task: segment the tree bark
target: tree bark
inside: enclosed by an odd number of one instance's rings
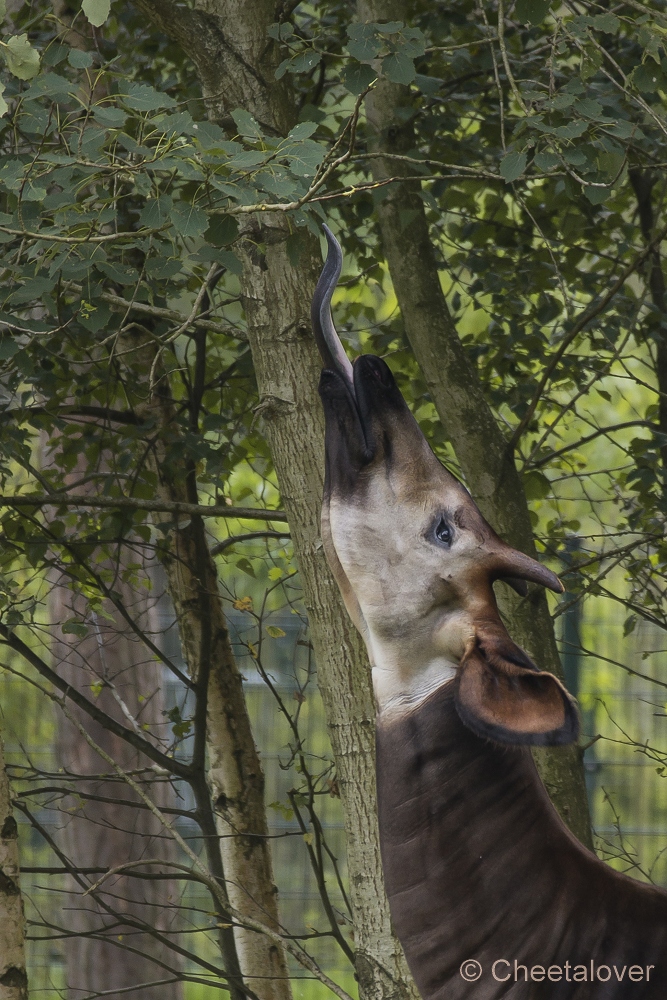
[[[12,812],[10,787],[5,766],[3,742],[0,736],[0,1000],[28,1000],[28,990],[25,953],[25,922],[19,877],[18,828]]]
[[[658,414],[658,426],[662,439],[660,450],[663,473],[663,489],[667,491],[667,296],[659,243],[653,249],[647,261],[647,280],[652,302],[659,315],[659,329],[656,341],[656,360],[655,369],[659,395]],[[651,172],[634,168],[628,172],[636,197],[641,231],[645,242],[649,244],[655,235],[655,220],[652,196],[655,177]]]
[[[321,265],[318,241],[301,229],[301,258],[298,270],[288,260],[285,243],[290,231],[286,219],[265,214],[260,223],[246,220],[242,250],[244,270],[241,281],[251,350],[259,389],[260,406],[288,520],[300,574],[345,817],[351,901],[355,936],[356,971],[362,1000],[417,997],[402,951],[392,931],[380,860],[374,770],[374,706],[368,661],[361,640],[350,622],[322,551],[319,519],[324,470],[324,427],[317,387],[321,365],[310,330],[309,306]],[[268,133],[285,134],[296,122],[297,105],[286,78],[277,83],[274,74],[280,57],[266,30],[276,18],[275,3],[264,0],[250,5],[240,0],[207,0],[191,12],[160,0],[136,0],[137,6],[182,44],[197,68],[211,116],[225,126],[233,109],[240,106],[250,112]],[[264,254],[256,249],[258,242],[267,247]]]
[[[324,429],[320,402],[316,392],[321,363],[315,351],[307,313],[320,263],[304,251],[298,272],[289,262],[285,248],[286,231],[281,221],[264,224],[262,240],[268,245],[263,260],[245,250],[244,293],[249,338],[260,394],[260,403],[301,577],[318,672],[318,682],[324,704],[345,817],[351,901],[354,915],[355,961],[361,998],[410,997],[414,988],[399,944],[392,931],[381,868],[376,804],[374,730],[375,710],[368,662],[363,643],[349,619],[323,553],[320,534],[320,510],[323,485]]]
[[[407,335],[437,411],[452,444],[470,490],[486,519],[507,542],[525,553],[536,556],[525,491],[507,443],[484,396],[483,387],[464,350],[451,317],[441,286],[419,182],[399,182],[386,189],[378,210],[381,239]],[[550,797],[566,823],[585,845],[593,847],[582,763],[577,747],[539,749],[534,756]],[[499,602],[513,638],[533,656],[540,668],[563,676],[546,596],[542,588],[531,587],[527,598],[519,598],[503,584]],[[403,155],[414,149],[416,140],[412,122],[414,108],[409,89],[381,78],[366,100],[370,148],[375,152]],[[358,13],[360,21],[409,21],[408,11],[403,0],[358,0]],[[397,160],[373,159],[373,174],[377,180],[409,172]]]

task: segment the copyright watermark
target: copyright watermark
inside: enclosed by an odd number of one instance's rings
[[[465,960],[460,967],[460,974],[463,979],[468,982],[474,982],[481,978],[483,971],[481,964],[475,960]]]
[[[522,964],[518,961],[501,958],[493,962],[490,968],[490,975],[497,982],[592,982],[619,982],[638,983],[651,981],[651,974],[657,967],[653,965],[643,966],[635,964],[627,965],[598,965],[592,960],[585,964],[574,964],[567,961],[562,965],[532,965]],[[462,963],[459,970],[461,978],[468,982],[475,982],[482,978],[484,970],[480,962],[470,958]]]

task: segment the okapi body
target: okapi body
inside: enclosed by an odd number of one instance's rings
[[[503,579],[524,595],[527,580],[562,593],[562,584],[549,569],[505,544],[487,524],[465,488],[444,468],[430,449],[383,360],[366,354],[349,363],[331,320],[330,304],[343,259],[336,238],[326,229],[329,252],[313,302],[313,326],[325,367],[319,385],[326,417],[326,472],[322,519],[322,542],[347,608],[369,651],[377,709],[377,774],[381,851],[392,919],[423,1000],[667,1000],[667,893],[611,870],[575,839],[555,811],[534,766],[529,745],[559,745],[578,738],[578,717],[575,703],[555,676],[539,670],[509,636],[499,616],[493,591],[494,580]]]

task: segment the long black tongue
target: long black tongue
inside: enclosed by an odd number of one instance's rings
[[[339,279],[342,267],[343,257],[340,245],[327,225],[323,225],[328,245],[327,257],[314,294],[311,306],[311,319],[316,342],[325,367],[333,368],[346,380],[354,397],[353,370],[334,325],[331,310],[331,300]]]

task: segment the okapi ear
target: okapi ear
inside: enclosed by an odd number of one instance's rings
[[[474,645],[461,662],[456,681],[456,708],[463,722],[476,734],[505,744],[562,745],[576,741],[579,731],[579,719],[575,702],[555,676],[538,670],[529,658],[508,636],[494,631],[490,636],[476,638]]]

